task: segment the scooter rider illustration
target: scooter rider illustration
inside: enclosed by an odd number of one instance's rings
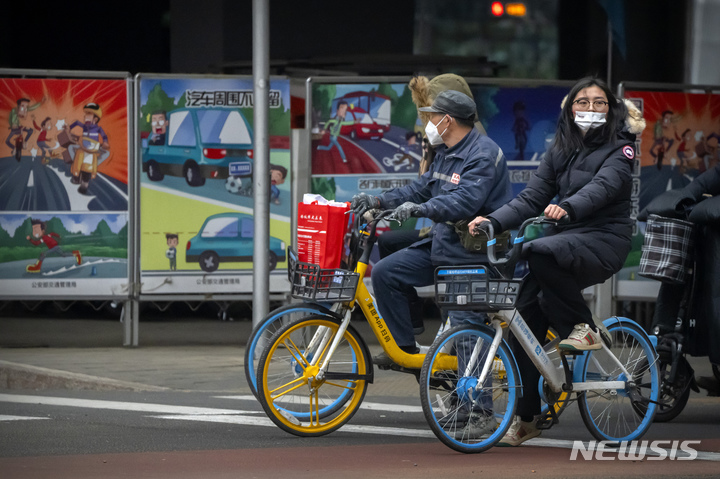
[[[108,136],[99,124],[103,114],[101,107],[96,103],[88,103],[83,108],[83,122],[77,121],[63,128],[69,131],[78,126],[82,127],[83,131],[82,136],[77,144],[68,145],[68,150],[73,160],[71,169],[72,183],[81,185],[78,190],[82,193],[86,192],[90,180],[96,178],[98,165],[110,156]]]
[[[22,121],[26,119],[27,113],[40,107],[45,101],[47,97],[43,97],[41,101],[31,105],[29,98],[21,98],[16,101],[17,106],[10,111],[9,120],[9,124],[10,132],[5,141],[6,145],[11,149],[17,161],[21,161],[22,149],[26,147],[28,141],[33,133],[33,129],[22,124]],[[15,140],[11,142],[12,136],[16,136]],[[25,133],[25,137],[23,139],[23,133]]]

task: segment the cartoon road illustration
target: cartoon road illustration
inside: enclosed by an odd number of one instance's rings
[[[74,183],[70,165],[58,158],[52,158],[45,165],[43,158],[39,157],[23,157],[22,162],[18,163],[10,159],[0,159],[0,210],[9,211],[119,211],[128,209],[128,200],[127,185],[111,177],[98,173],[95,179],[90,183],[84,194],[78,191],[78,185]]]

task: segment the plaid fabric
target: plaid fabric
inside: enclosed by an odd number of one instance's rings
[[[665,282],[677,284],[684,283],[688,272],[693,246],[694,224],[687,221],[653,215],[649,215],[643,244],[639,270],[639,275]]]

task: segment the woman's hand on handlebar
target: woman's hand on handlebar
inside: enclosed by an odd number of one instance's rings
[[[546,218],[559,221],[563,218],[568,215],[567,211],[555,204],[550,204],[545,208],[544,213]]]
[[[480,233],[480,229],[478,228],[481,223],[490,221],[488,219],[482,216],[479,216],[474,219],[468,224],[468,228],[471,235],[476,236]]]

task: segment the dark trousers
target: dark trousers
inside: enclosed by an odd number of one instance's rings
[[[540,254],[530,252],[527,258],[529,267],[529,271],[517,300],[516,306],[518,311],[540,343],[543,344],[550,324],[561,338],[566,338],[572,331],[575,324],[584,323],[592,324],[592,314],[585,302],[579,282],[573,272],[562,269],[552,255]],[[517,362],[523,386],[523,395],[518,402],[517,415],[526,417],[538,415],[541,411],[541,400],[538,386],[540,378],[539,372],[514,336],[509,341]]]
[[[419,230],[389,230],[378,236],[377,243],[379,253],[381,259],[391,254],[407,247],[419,240]]]
[[[680,305],[687,285],[682,284],[679,285],[666,283],[661,283],[660,289],[658,295],[650,331],[654,332],[655,327],[659,327],[661,334],[672,332],[674,331],[676,322],[680,312]]]
[[[434,267],[431,261],[431,242],[402,249],[382,259],[374,265],[371,276],[374,294],[377,301],[377,308],[398,345],[402,347],[411,347],[415,345],[415,341],[411,318],[411,301],[417,296],[416,287],[432,285],[434,281]]]
[[[389,230],[378,236],[377,244],[379,253],[381,259],[386,257],[411,245],[419,240],[419,230]],[[422,301],[414,288],[407,292],[413,315],[422,315],[422,311],[423,305]],[[415,318],[416,322],[422,323],[422,318]]]

